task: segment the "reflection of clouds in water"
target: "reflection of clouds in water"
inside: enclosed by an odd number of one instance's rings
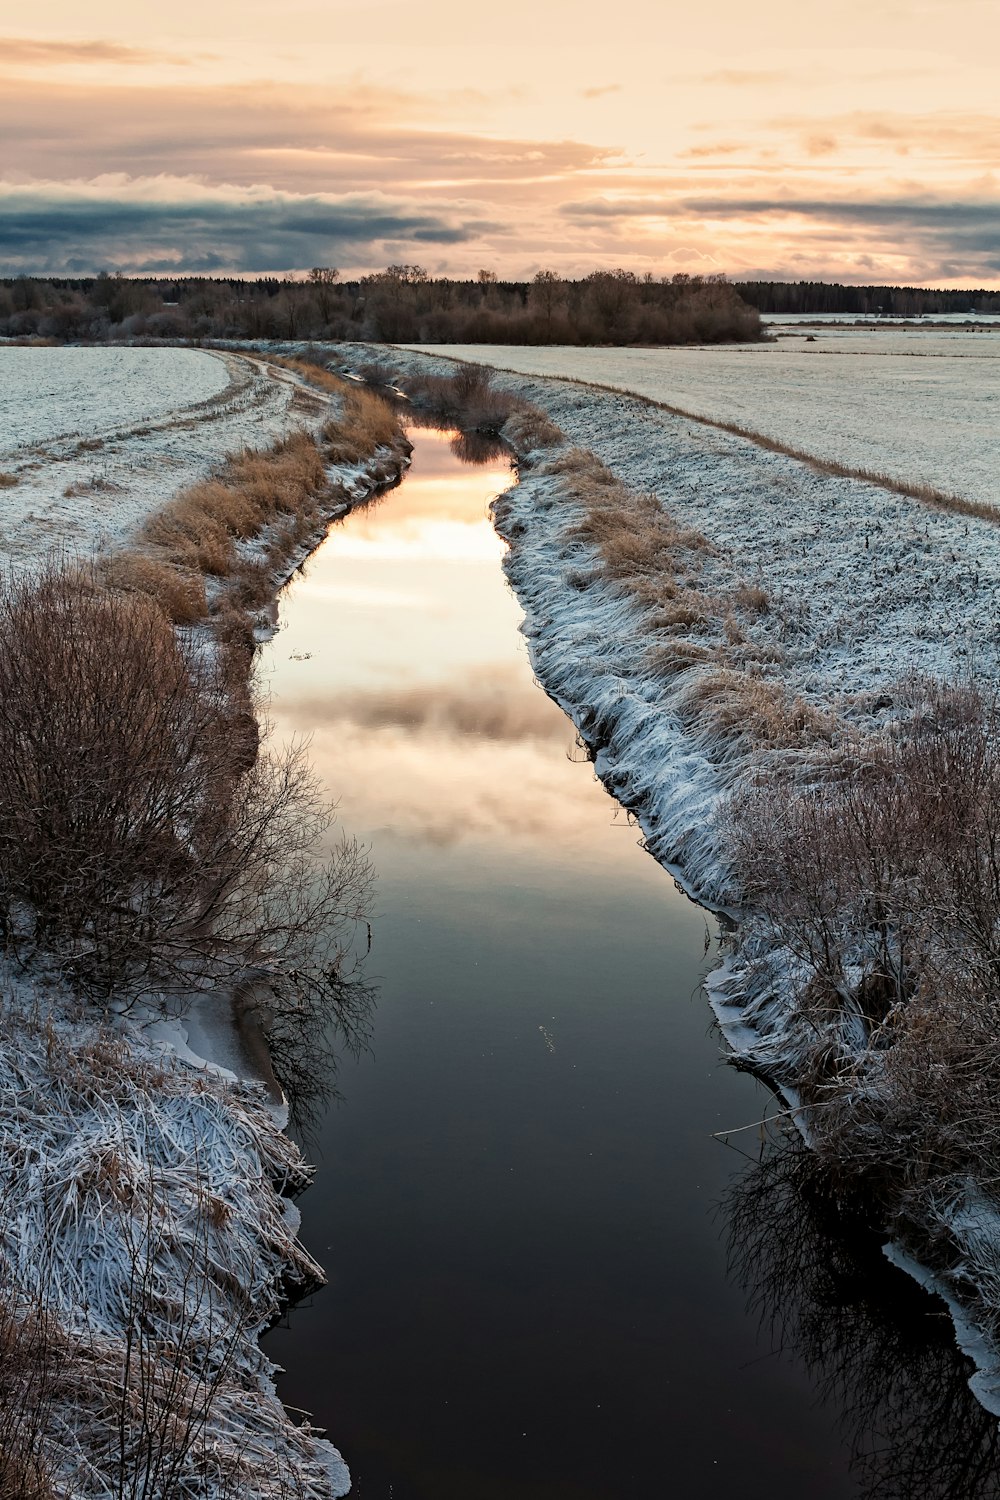
[[[493,561],[503,555],[504,546],[488,520],[464,521],[444,519],[436,515],[429,518],[423,517],[380,519],[378,526],[368,530],[358,524],[335,534],[335,555],[338,560],[383,561],[412,561],[443,560],[460,562],[477,561]]]
[[[282,698],[280,709],[282,719],[307,730],[326,725],[349,725],[354,729],[396,727],[417,731],[432,730],[444,736],[477,737],[492,741],[518,742],[537,739],[569,748],[574,742],[574,728],[561,710],[538,689],[526,681],[520,668],[483,670],[470,684],[447,682],[405,687],[341,692],[336,697]]]
[[[351,583],[326,583],[310,580],[310,602],[319,601],[364,608],[424,610],[435,607],[437,601],[419,593]]]
[[[278,735],[298,732],[315,725],[309,759],[332,793],[341,798],[340,823],[356,836],[367,839],[380,830],[440,846],[489,837],[499,846],[533,849],[541,865],[560,860],[581,841],[592,849],[596,820],[612,821],[615,808],[586,765],[568,777],[564,757],[548,742],[476,738],[430,725],[411,727],[358,725],[335,717],[320,725],[312,714],[302,723],[285,717],[283,702],[274,719]],[[616,841],[621,840],[622,857],[635,858],[633,835],[623,826],[610,832],[604,862],[614,859]],[[572,747],[572,733],[567,725],[566,748]]]

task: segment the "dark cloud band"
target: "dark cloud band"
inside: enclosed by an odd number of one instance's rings
[[[0,196],[0,264],[9,270],[42,273],[86,274],[102,267],[141,271],[195,267],[205,272],[225,270],[253,274],[361,257],[390,240],[394,245],[451,246],[472,240],[499,227],[481,220],[462,220],[408,206],[362,199],[341,201],[282,195],[261,199],[219,197],[166,201],[111,196],[51,194],[24,189]]]

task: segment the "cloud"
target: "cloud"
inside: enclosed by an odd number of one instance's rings
[[[775,70],[727,69],[716,71],[703,75],[701,81],[710,84],[720,84],[730,87],[746,87],[751,88],[773,86],[787,81],[794,76],[790,73]]]
[[[190,66],[195,59],[177,54],[136,48],[105,40],[62,40],[58,41],[18,37],[0,37],[0,60],[5,67],[93,64],[108,64],[138,66],[153,64],[165,64],[177,66]]]
[[[501,182],[527,183],[599,168],[620,154],[614,149],[570,140],[517,139],[451,128],[442,119],[432,128],[412,120],[426,115],[426,101],[414,101],[406,93],[361,86],[322,91],[257,85],[94,88],[8,81],[0,89],[0,136],[5,142],[5,166],[34,179],[86,179],[111,169],[139,177],[203,174],[207,178],[249,186],[265,181],[293,190],[345,191],[426,182],[464,187]]]
[[[861,200],[785,198],[747,199],[736,197],[696,197],[679,200],[673,211],[714,218],[753,218],[791,215],[832,221],[883,226],[903,226],[914,229],[937,227],[957,231],[965,228],[991,226],[1000,231],[1000,198],[983,202],[924,198],[908,199]]]
[[[708,159],[721,156],[731,156],[747,149],[744,145],[732,142],[720,142],[699,147],[692,147],[678,153],[678,157],[682,159]]]
[[[598,223],[604,220],[639,217],[665,217],[678,214],[680,200],[666,200],[652,197],[646,198],[622,199],[600,198],[566,202],[560,205],[558,211],[561,216]]]
[[[503,226],[455,213],[453,204],[439,209],[376,193],[344,195],[297,195],[269,189],[209,188],[189,181],[165,178],[146,182],[108,178],[89,184],[0,186],[0,262],[10,269],[87,275],[104,266],[139,272],[184,268],[205,273],[227,271],[253,274],[358,257],[379,261],[382,244],[450,246],[465,243]]]
[[[767,122],[768,128],[806,141],[832,138],[843,148],[852,143],[861,143],[877,151],[904,147],[934,161],[963,161],[969,165],[1000,166],[1000,118],[996,114],[947,110],[920,113],[864,110],[821,118],[797,116],[778,117]]]
[[[363,691],[340,691],[319,705],[310,698],[302,708],[310,711],[316,726],[349,724],[359,730],[391,728],[439,736],[458,743],[465,739],[503,743],[546,742],[567,746],[573,742],[573,728],[553,702],[524,681],[519,669],[485,668],[475,684],[444,681],[394,689],[380,688]],[[283,705],[283,711],[295,716],[300,710],[294,699]]]
[[[622,85],[618,83],[611,84],[586,88],[581,91],[581,96],[586,99],[596,99],[614,93],[618,93],[622,91]]]

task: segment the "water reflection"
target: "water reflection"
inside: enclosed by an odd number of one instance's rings
[[[978,1404],[967,1385],[974,1366],[956,1347],[951,1322],[943,1305],[888,1262],[875,1235],[860,1218],[836,1203],[824,1188],[815,1160],[798,1139],[785,1136],[770,1141],[761,1157],[729,1188],[722,1201],[731,1270],[770,1336],[773,1351],[799,1357],[810,1372],[821,1398],[839,1410],[864,1500],[993,1500],[1000,1494],[998,1421]]]
[[[454,435],[450,444],[451,452],[463,463],[474,465],[482,465],[493,464],[501,460],[509,451],[504,443],[497,438],[474,432],[461,432]]]
[[[316,1139],[318,1126],[332,1105],[341,1098],[338,1081],[342,1063],[346,1056],[356,1060],[370,1048],[379,989],[378,983],[366,978],[361,958],[349,973],[331,975],[324,996],[313,996],[311,1004],[269,1013],[262,1024],[272,1070],[287,1100],[291,1127],[307,1150]]]
[[[439,848],[490,842],[490,857],[530,845],[545,863],[568,863],[590,846],[593,810],[612,818],[615,810],[588,776],[566,781],[563,757],[574,753],[575,734],[564,714],[534,685],[518,647],[521,612],[499,573],[504,549],[487,514],[488,501],[511,482],[507,461],[480,468],[473,481],[481,503],[470,505],[469,480],[454,464],[456,437],[422,439],[412,474],[389,499],[355,512],[284,596],[285,630],[276,638],[265,667],[282,685],[272,710],[280,733],[309,735],[314,767],[333,790],[349,792],[352,824],[381,848],[387,839],[415,844],[424,839]],[[622,821],[621,853],[628,859],[635,840]]]

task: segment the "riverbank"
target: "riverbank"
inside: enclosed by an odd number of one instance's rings
[[[0,1030],[0,1125],[6,1145],[0,1160],[0,1248],[6,1291],[0,1311],[0,1444],[4,1492],[46,1499],[67,1487],[80,1496],[141,1493],[221,1497],[248,1493],[324,1500],[347,1493],[351,1479],[339,1454],[315,1429],[293,1423],[274,1393],[273,1372],[257,1343],[289,1294],[323,1281],[323,1271],[295,1240],[299,1218],[291,1200],[311,1175],[260,1084],[238,1078],[244,1053],[228,1013],[230,959],[211,954],[170,953],[170,1004],[147,974],[137,991],[111,989],[102,1005],[60,977],[61,956],[55,947],[23,966],[7,962]],[[317,435],[283,435],[272,449],[232,458],[132,526],[129,551],[105,554],[82,582],[86,621],[102,619],[101,581],[123,622],[174,620],[182,669],[227,697],[212,709],[241,731],[221,784],[228,798],[246,778],[261,775],[249,682],[253,642],[269,633],[274,592],[339,515],[399,479],[409,447],[395,419],[378,398],[341,388],[314,393],[294,371],[273,377],[301,391]],[[189,1029],[177,976],[188,968],[202,1017]],[[300,797],[290,761],[271,795]],[[254,816],[271,819],[267,803],[246,804]],[[231,925],[219,938],[230,946],[239,930]],[[205,1007],[213,997],[219,1008],[205,1025]]]
[[[781,912],[747,910],[731,820],[770,786],[783,807],[809,806],[860,753],[867,759],[899,735],[934,733],[924,681],[995,680],[1000,663],[991,601],[1000,582],[1000,552],[995,524],[933,509],[873,485],[822,475],[793,459],[618,395],[572,384],[505,376],[498,388],[540,406],[568,439],[562,446],[518,444],[516,418],[505,431],[520,457],[519,484],[493,508],[498,527],[510,542],[509,575],[527,616],[524,628],[538,678],[577,724],[605,783],[638,818],[652,851],[701,902],[741,913],[728,964],[711,986],[713,1004],[736,1056],[781,1086],[792,1114],[848,1191],[853,1171],[893,1234],[936,1270],[938,1287],[965,1319],[962,1339],[981,1365],[975,1394],[995,1410],[998,1369],[992,1267],[1000,1215],[968,1150],[938,1168],[939,1141],[906,1154],[886,1089],[887,1023],[877,1004],[891,1005],[891,1058],[941,1059],[940,1039],[927,1028],[927,998],[874,1000],[872,946],[858,916],[835,911],[837,983],[819,1006],[799,928]],[[393,364],[396,379],[448,373],[446,362],[400,351]],[[922,1189],[909,1178],[921,1169],[923,1148],[937,1168]],[[826,1099],[838,1102],[840,1137],[825,1125]],[[856,1099],[861,1123],[844,1117],[842,1102]],[[938,1130],[955,1131],[945,1102]],[[909,1036],[910,1019],[924,1027],[924,1042]]]

